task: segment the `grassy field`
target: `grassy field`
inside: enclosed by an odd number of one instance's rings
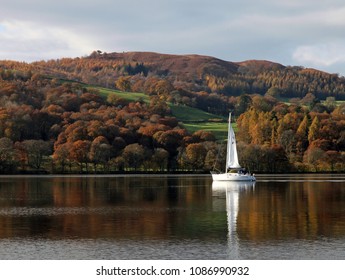
[[[225,140],[227,137],[227,123],[222,123],[206,122],[204,123],[197,123],[199,124],[193,123],[184,123],[184,127],[190,132],[192,133],[196,131],[201,130],[212,132],[215,136],[217,140]]]
[[[217,140],[222,140],[226,138],[227,132],[227,123],[226,118],[217,115],[211,114],[196,108],[189,107],[189,106],[169,104],[173,116],[175,116],[178,120],[188,131],[192,133],[199,130],[203,130],[212,132],[216,136]],[[112,89],[103,88],[99,87],[89,87],[99,91],[102,96],[106,97],[111,94],[114,94],[131,102],[142,100],[148,103],[150,97],[143,93],[124,92]]]
[[[181,105],[170,105],[171,110],[173,115],[179,120],[188,131],[192,133],[196,131],[201,130],[212,132],[216,136],[217,140],[222,140],[226,138],[227,132],[227,124],[226,119],[217,115],[211,114],[206,112],[199,109]]]
[[[131,102],[136,102],[134,101],[142,100],[146,102],[149,102],[149,98],[146,94],[142,93],[129,92],[125,92],[117,90],[104,88],[98,87],[91,87],[98,90],[102,96],[106,97],[111,94],[114,94],[122,98]]]
[[[172,111],[172,114],[178,118],[180,120],[184,122],[202,122],[207,121],[211,119],[217,120],[224,120],[224,118],[217,115],[211,114],[202,110],[183,105],[177,105],[169,104],[170,107]]]

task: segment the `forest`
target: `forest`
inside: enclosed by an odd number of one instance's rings
[[[345,79],[339,76],[301,67],[287,67],[271,62],[249,61],[235,64],[208,57],[159,55],[152,53],[139,53],[107,54],[97,51],[86,57],[27,63],[0,60],[0,174],[29,173],[92,173],[157,172],[207,172],[215,168],[224,169],[225,142],[210,131],[189,131],[180,116],[172,114],[172,106],[195,108],[217,115],[217,119],[199,121],[223,122],[230,110],[235,114],[239,156],[241,164],[254,172],[278,173],[299,172],[345,172],[345,101]],[[137,92],[144,93],[146,98],[129,98]],[[100,87],[116,90],[104,94]]]

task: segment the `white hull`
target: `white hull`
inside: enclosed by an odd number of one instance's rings
[[[212,184],[212,190],[216,192],[217,191],[226,191],[237,192],[243,189],[247,189],[254,188],[256,182],[254,181],[213,181]]]
[[[217,173],[211,172],[213,181],[256,181],[256,178],[253,176],[248,174],[232,173]]]

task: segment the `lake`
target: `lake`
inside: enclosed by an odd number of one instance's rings
[[[256,184],[219,184],[213,183],[210,175],[192,175],[188,176],[170,175],[141,176],[137,175],[119,176],[76,176],[0,176],[0,258],[13,260],[28,259],[71,259],[75,260],[130,259],[281,259],[345,259],[345,175],[258,175]]]

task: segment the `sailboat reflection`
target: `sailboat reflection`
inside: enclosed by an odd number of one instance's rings
[[[228,245],[229,253],[228,251],[229,258],[234,259],[240,259],[238,248],[239,249],[237,230],[237,218],[239,210],[239,200],[240,194],[248,191],[252,191],[255,187],[255,181],[248,181],[244,182],[236,181],[213,181],[212,186],[212,192],[213,196],[221,197],[225,195],[226,201],[227,220],[228,226]]]

